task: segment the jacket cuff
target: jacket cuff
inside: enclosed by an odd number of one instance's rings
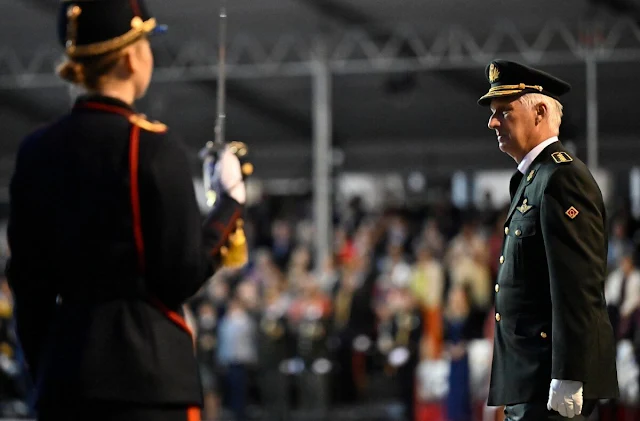
[[[205,236],[205,244],[208,248],[211,256],[218,257],[222,249],[227,243],[231,234],[235,232],[236,228],[243,223],[242,219],[244,206],[239,203],[224,192],[216,202],[215,206],[206,218],[204,226]]]

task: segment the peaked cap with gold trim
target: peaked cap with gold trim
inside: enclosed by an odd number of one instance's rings
[[[133,43],[145,35],[161,33],[166,31],[166,25],[159,25],[155,18],[151,16],[143,0],[62,0],[58,17],[58,35],[59,41],[65,49],[66,55],[71,58],[95,56],[111,52]]]
[[[572,89],[570,84],[556,77],[542,71],[516,62],[497,59],[491,62],[486,68],[486,76],[491,86],[488,92],[478,100],[478,104],[482,106],[488,106],[493,98],[523,95],[527,93],[540,93],[551,97],[557,100],[563,95],[567,93]]]

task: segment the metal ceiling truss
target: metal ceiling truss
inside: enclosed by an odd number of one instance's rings
[[[235,36],[228,47],[227,60],[228,78],[250,78],[312,76],[314,71],[315,49],[320,38],[329,50],[329,66],[333,74],[357,74],[456,69],[481,67],[494,57],[510,58],[537,65],[563,65],[584,63],[587,58],[602,62],[640,62],[640,28],[632,19],[621,19],[611,23],[591,22],[572,28],[559,21],[551,21],[538,30],[534,38],[523,34],[516,25],[508,23],[494,26],[485,36],[474,35],[467,29],[455,25],[444,28],[428,39],[411,27],[401,26],[393,28],[388,39],[383,42],[376,40],[363,29],[350,29],[339,35],[320,35],[304,36],[284,34],[268,46],[259,36],[243,33]],[[48,45],[38,48],[26,62],[14,50],[6,48],[0,51],[0,88],[8,89],[58,86],[62,82],[52,73],[53,66],[59,56],[55,48]],[[153,81],[167,83],[217,79],[215,40],[210,43],[199,40],[183,44],[177,53],[158,60]]]

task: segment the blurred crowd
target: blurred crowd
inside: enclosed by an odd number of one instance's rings
[[[470,355],[470,343],[492,343],[494,284],[501,254],[506,208],[493,207],[489,196],[482,208],[457,209],[448,200],[420,209],[388,208],[375,212],[366,211],[359,197],[334,214],[333,253],[322,262],[314,262],[314,231],[308,204],[302,201],[291,209],[274,199],[264,201],[250,211],[247,231],[253,247],[251,265],[239,273],[219,273],[191,304],[198,335],[198,347],[207,397],[207,415],[213,418],[223,406],[238,420],[244,420],[251,406],[267,411],[268,419],[284,419],[293,411],[310,411],[319,415],[335,407],[395,401],[400,403],[399,419],[413,420],[425,417],[419,413],[421,401],[435,399],[442,409],[438,416],[447,421],[465,421],[500,418],[500,411],[483,411],[491,356],[486,347],[479,362]],[[640,304],[640,273],[636,268],[640,224],[623,208],[610,211],[609,274],[606,293],[613,323],[621,339],[631,338],[635,324],[632,316]],[[447,360],[444,386],[427,377],[439,375],[437,362]],[[473,365],[483,365],[478,387]],[[421,377],[420,365],[431,367]]]
[[[423,420],[419,405],[432,397],[442,410],[436,418],[448,421],[498,420],[499,412],[483,413],[482,389],[488,387],[488,369],[491,360],[490,349],[481,361],[484,385],[479,388],[472,382],[474,361],[470,355],[470,344],[476,341],[492,342],[494,284],[501,254],[505,209],[491,206],[490,197],[483,208],[458,209],[446,200],[418,209],[390,208],[372,212],[356,197],[334,213],[333,252],[322,261],[315,261],[314,238],[310,201],[266,198],[249,210],[245,226],[251,246],[251,264],[239,271],[220,271],[185,308],[187,319],[195,332],[195,351],[200,362],[202,383],[205,391],[204,419],[254,419],[285,420],[295,412],[324,416],[337,408],[370,407],[389,401],[389,419]],[[612,321],[620,339],[628,342],[633,361],[640,361],[640,276],[637,266],[640,223],[624,207],[610,210],[609,275],[605,286]],[[0,291],[0,410],[4,416],[26,416],[31,397],[11,319],[11,294],[4,282]],[[419,375],[421,365],[447,360],[443,390],[424,392],[426,380]],[[624,379],[637,385],[637,371],[627,370],[634,379]]]

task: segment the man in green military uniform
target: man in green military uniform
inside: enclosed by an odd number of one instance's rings
[[[506,421],[559,420],[565,417],[583,420],[589,416],[598,399],[617,397],[619,393],[616,372],[614,335],[607,313],[603,290],[606,273],[607,240],[605,207],[599,187],[585,164],[567,151],[558,138],[563,109],[558,97],[570,91],[570,84],[546,73],[511,61],[495,60],[485,68],[491,88],[477,103],[492,109],[488,127],[496,132],[500,150],[512,157],[519,165],[510,182],[511,204],[504,227],[504,241],[495,290],[495,334],[491,381],[488,405],[505,405]]]

